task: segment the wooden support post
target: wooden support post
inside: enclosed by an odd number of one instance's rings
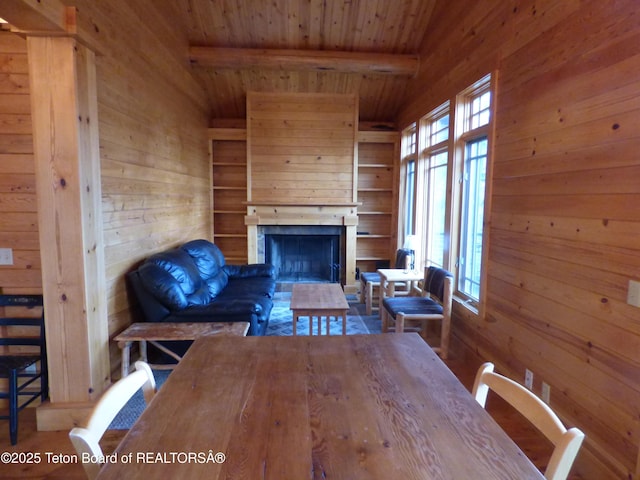
[[[81,417],[109,383],[109,367],[107,309],[105,295],[105,274],[101,208],[101,192],[95,61],[95,55],[72,38],[58,37],[28,37],[28,47],[38,210],[50,384],[50,401],[38,409],[38,430],[69,429]]]

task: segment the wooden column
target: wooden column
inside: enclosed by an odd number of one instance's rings
[[[38,426],[39,430],[66,429],[82,419],[109,382],[109,370],[107,308],[105,298],[105,277],[101,209],[101,193],[95,59],[94,54],[71,38],[59,37],[28,37],[28,48],[40,238],[50,381],[50,401],[38,409]]]

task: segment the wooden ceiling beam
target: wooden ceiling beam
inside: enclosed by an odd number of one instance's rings
[[[0,17],[4,18],[17,32],[42,32],[62,34],[67,34],[67,27],[69,11],[74,11],[75,9],[67,7],[58,0],[53,0],[45,2],[41,2],[37,0],[3,0],[0,9]]]
[[[419,56],[411,54],[391,54],[317,50],[267,49],[233,48],[190,46],[189,51],[190,62],[195,66],[218,69],[246,69],[251,68],[302,71],[313,71],[404,76],[412,77],[417,74],[419,66]]]
[[[94,52],[99,54],[102,49],[100,45],[101,39],[99,34],[100,30],[87,16],[82,16],[75,7],[66,6],[59,0],[0,0],[0,17],[7,21],[12,32],[22,36],[71,37],[89,48]]]

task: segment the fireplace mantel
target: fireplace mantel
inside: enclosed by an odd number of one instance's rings
[[[345,203],[341,202],[335,203],[330,203],[324,202],[314,203],[306,202],[302,204],[298,202],[288,202],[266,201],[262,202],[252,201],[250,202],[242,202],[248,205],[259,206],[282,207],[280,206],[303,207],[354,207],[362,205],[362,202],[353,202]]]
[[[345,227],[345,274],[344,285],[345,293],[354,293],[358,290],[355,278],[356,258],[356,229],[358,222],[357,203],[333,205],[322,204],[314,205],[295,205],[288,203],[280,204],[275,202],[271,204],[247,202],[247,214],[244,219],[247,230],[248,262],[253,263],[258,263],[258,227],[269,225],[336,225]]]

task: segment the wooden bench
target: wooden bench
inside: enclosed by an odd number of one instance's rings
[[[216,335],[226,335],[245,336],[249,328],[249,322],[205,322],[179,323],[161,322],[155,323],[147,322],[134,323],[114,338],[117,342],[122,351],[122,377],[128,376],[130,366],[130,351],[133,341],[139,342],[141,360],[147,362],[147,341],[179,362],[183,358],[158,342],[163,341],[170,341],[193,340],[201,336]],[[170,369],[174,368],[175,364],[166,364],[164,365],[153,365],[154,368],[161,368]]]

